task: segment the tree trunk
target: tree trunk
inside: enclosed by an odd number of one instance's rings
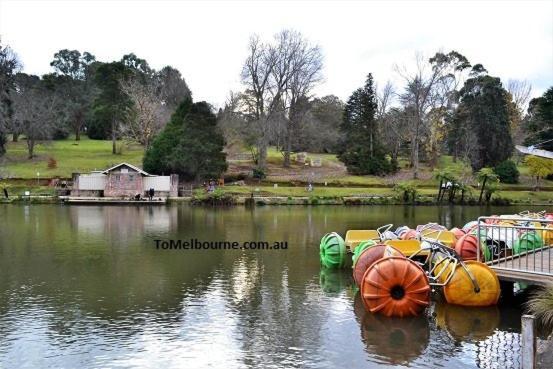
[[[267,145],[264,141],[259,145],[258,152],[258,168],[262,170],[266,170],[267,156]]]
[[[6,152],[6,141],[7,139],[4,132],[0,132],[0,157],[4,155]]]
[[[414,156],[413,165],[413,179],[418,179],[419,157],[418,159],[418,140],[415,141],[414,149],[413,158]]]
[[[438,194],[438,198],[437,199],[439,203],[441,199],[442,187],[443,181],[444,180],[440,179],[439,190]]]
[[[115,125],[116,127],[115,120],[112,120],[112,125],[111,129],[112,137],[112,154],[116,154],[116,132]]]
[[[417,113],[417,123],[415,131],[415,134],[413,138],[412,151],[412,159],[413,175],[413,179],[418,179],[419,157],[418,158],[419,144],[419,134],[420,128],[422,121],[420,117],[420,113]]]
[[[487,177],[484,177],[482,185],[480,194],[479,199],[479,204],[483,203],[482,202],[483,193],[484,191],[487,179]]]
[[[456,190],[454,183],[453,183],[450,189],[449,198],[449,203],[453,203],[455,198]]]
[[[373,132],[370,132],[369,141],[370,139],[370,145],[369,150],[370,148],[370,155],[372,159],[374,156],[374,146],[373,142],[374,140],[373,136]]]
[[[34,155],[34,145],[35,143],[33,139],[27,139],[28,155],[28,159],[32,159]]]
[[[16,131],[15,133],[12,133],[12,142],[18,142],[18,139],[19,135]]]
[[[394,145],[394,150],[392,152],[392,160],[396,161],[397,163],[398,157],[399,147],[399,143],[396,143],[395,147]]]
[[[293,132],[292,125],[292,121],[290,120],[287,125],[287,129],[285,141],[284,160],[283,166],[286,167],[290,167],[290,156],[291,150],[292,130]]]
[[[461,201],[460,199],[461,204],[465,204],[464,203],[465,189],[462,189],[461,192]]]
[[[79,110],[75,113],[74,118],[75,127],[74,125],[75,131],[75,139],[76,141],[80,141],[80,133],[81,129],[83,126],[84,116],[84,112],[80,110]]]

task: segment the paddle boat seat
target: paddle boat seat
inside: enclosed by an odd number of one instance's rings
[[[353,252],[353,251],[357,245],[364,241],[371,240],[378,242],[380,241],[380,233],[376,230],[348,230],[346,234],[345,241],[346,246]]]

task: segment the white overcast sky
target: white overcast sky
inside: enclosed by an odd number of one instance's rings
[[[319,95],[334,94],[343,99],[363,83],[367,73],[371,72],[381,86],[388,80],[399,82],[393,68],[394,64],[409,66],[418,51],[428,56],[439,50],[457,50],[468,58],[471,63],[482,63],[492,75],[499,76],[505,82],[509,79],[526,79],[533,84],[533,96],[541,95],[553,82],[553,0],[539,1],[407,1],[358,1],[352,2],[310,1],[49,1],[0,0],[0,35],[3,44],[9,44],[20,57],[26,73],[43,74],[51,71],[49,64],[55,52],[64,48],[90,51],[101,61],[119,60],[123,54],[133,52],[157,69],[169,64],[179,69],[192,90],[195,101],[205,100],[217,106],[223,104],[230,90],[240,90],[239,72],[246,55],[249,36],[254,33],[268,39],[285,27],[300,31],[311,41],[321,46],[325,57],[324,82],[315,92]]]

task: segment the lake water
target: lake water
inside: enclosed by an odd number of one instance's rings
[[[527,209],[515,208],[366,206],[362,207],[322,206],[312,207],[196,208],[185,205],[150,207],[28,205],[0,205],[0,368],[259,368],[327,368],[348,367],[475,368],[518,367],[518,334],[520,327],[520,311],[515,307],[501,306],[483,309],[467,309],[434,302],[424,316],[412,319],[390,319],[366,313],[353,286],[349,271],[321,271],[318,258],[319,241],[324,232],[335,231],[344,234],[347,229],[373,228],[387,223],[415,225],[430,222],[438,222],[448,227],[460,226],[480,215],[511,213]],[[157,250],[155,240],[192,239],[203,241],[251,241],[288,242],[286,250]]]

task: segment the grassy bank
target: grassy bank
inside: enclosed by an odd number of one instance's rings
[[[38,144],[35,149],[36,158],[28,159],[26,142],[22,140],[16,143],[10,142],[7,149],[7,154],[0,160],[0,176],[16,178],[37,178],[37,172],[40,173],[40,177],[45,178],[61,177],[70,178],[73,172],[88,172],[94,170],[104,169],[121,162],[126,162],[141,166],[144,149],[140,145],[118,142],[118,154],[112,154],[112,146],[111,141],[99,140],[91,140],[82,135],[80,142],[72,139],[54,141]],[[48,163],[51,157],[56,161],[56,168],[49,168]]]
[[[454,162],[450,156],[442,156],[436,168],[421,165],[419,179],[414,181],[406,159],[400,159],[400,171],[394,175],[383,177],[350,175],[334,154],[307,154],[309,158],[320,158],[322,163],[322,167],[313,167],[293,161],[291,168],[283,168],[283,155],[272,147],[268,153],[267,179],[260,183],[248,179],[244,185],[228,185],[223,188],[224,193],[234,196],[268,196],[331,199],[346,197],[399,197],[392,189],[397,182],[408,182],[417,187],[417,194],[422,197],[429,198],[436,196],[438,184],[433,177],[433,170],[446,170],[459,177],[474,181],[471,177],[470,168],[461,161]],[[144,149],[140,145],[118,142],[118,154],[111,154],[111,141],[91,140],[84,135],[80,141],[70,139],[38,144],[36,148],[36,157],[28,160],[25,140],[8,143],[7,153],[0,161],[0,177],[9,178],[0,181],[0,187],[7,187],[11,194],[18,196],[29,190],[34,195],[54,195],[56,191],[44,182],[37,186],[37,171],[41,178],[70,177],[73,172],[83,172],[104,169],[121,162],[126,162],[141,166]],[[527,166],[519,165],[521,175],[519,184],[500,184],[500,191],[494,194],[494,198],[505,198],[513,203],[544,204],[553,203],[553,181],[542,181],[543,191],[532,191],[534,181],[529,175]],[[229,176],[251,176],[254,164],[245,148],[228,148]],[[473,189],[472,193],[467,194],[466,200],[478,197],[478,189]],[[306,182],[314,182],[314,191],[308,192],[306,188]],[[54,159],[57,164],[54,168],[48,166],[50,159]]]
[[[318,198],[322,199],[327,198],[356,197],[397,197],[399,195],[390,188],[363,188],[333,187],[315,186],[312,192],[303,187],[295,187],[251,186],[226,186],[222,190],[227,193],[237,196],[251,196],[252,192],[256,196],[264,196],[269,197],[273,196],[284,197],[303,197]],[[553,193],[549,191],[500,191],[494,194],[493,198],[505,199],[514,204],[549,204],[553,205]],[[428,198],[437,198],[437,189],[424,189],[417,190],[417,197],[429,199]],[[465,198],[465,202],[477,201],[477,192]]]

